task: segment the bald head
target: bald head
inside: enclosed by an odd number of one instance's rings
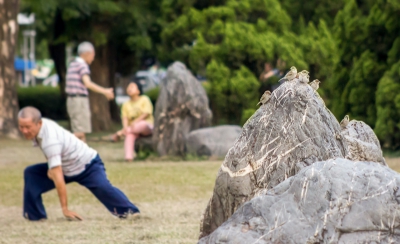
[[[42,116],[41,115],[40,111],[36,108],[31,106],[28,106],[21,109],[18,114],[18,118],[26,119],[31,118],[34,123],[36,124],[41,121]]]

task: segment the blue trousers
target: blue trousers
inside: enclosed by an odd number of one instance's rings
[[[97,155],[86,168],[83,172],[78,175],[69,177],[68,176],[64,176],[66,184],[72,182],[76,182],[84,186],[91,191],[104,206],[113,214],[119,217],[123,218],[132,213],[138,213],[139,209],[134,204],[130,202],[126,195],[121,191],[112,185],[107,178],[104,165],[100,157]],[[48,170],[47,162],[26,167],[24,174],[24,184],[23,216],[30,220],[38,220],[47,218],[46,212],[42,200],[42,194],[55,188],[54,182],[48,178],[47,174]]]

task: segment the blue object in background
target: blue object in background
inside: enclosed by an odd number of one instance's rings
[[[31,61],[25,61],[23,59],[16,57],[15,56],[14,62],[14,66],[16,71],[24,71],[25,67],[25,62],[27,63],[27,68],[30,69],[36,68],[35,67],[35,62]]]

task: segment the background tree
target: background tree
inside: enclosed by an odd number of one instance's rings
[[[36,13],[38,20],[37,25],[39,42],[43,40],[47,40],[51,56],[54,61],[60,79],[61,91],[64,91],[65,83],[66,61],[65,49],[66,45],[72,43],[75,47],[80,42],[86,40],[94,43],[96,50],[96,57],[91,68],[93,81],[106,87],[115,87],[115,73],[128,74],[139,67],[143,58],[147,56],[154,56],[155,45],[153,45],[153,39],[157,41],[158,26],[157,21],[157,1],[122,1],[104,0],[100,1],[94,0],[85,1],[71,0],[59,0],[43,1],[24,0],[23,11]],[[101,95],[90,93],[93,130],[105,130],[110,128],[112,118],[119,120],[119,110],[114,101],[110,103]]]
[[[306,23],[312,23],[316,25],[322,20],[329,26],[333,26],[335,17],[339,10],[343,8],[345,1],[343,0],[332,1],[330,0],[313,0],[307,1],[287,0],[280,1],[282,6],[288,14],[293,20],[292,30],[298,33],[301,31],[301,27]]]
[[[0,135],[4,135],[10,137],[18,137],[17,116],[18,110],[19,108],[17,99],[16,84],[14,65],[14,56],[17,43],[17,36],[18,30],[17,15],[19,12],[19,0],[9,0],[5,1],[0,1],[0,43],[1,41],[0,50]]]
[[[163,14],[162,18],[164,27],[161,34],[162,44],[159,50],[159,56],[168,62],[172,60],[180,60],[188,64],[195,73],[205,75],[210,83],[209,87],[211,104],[213,110],[215,123],[244,123],[256,109],[259,96],[257,91],[259,84],[256,77],[262,72],[264,62],[270,62],[276,64],[278,59],[285,61],[284,70],[294,65],[299,69],[310,69],[313,75],[323,80],[331,70],[338,58],[336,54],[336,44],[325,22],[321,20],[317,25],[312,23],[303,25],[301,30],[296,33],[291,30],[292,24],[292,19],[277,0],[246,0],[242,1],[232,0],[208,2],[210,4],[200,4],[200,1],[193,1],[163,0],[162,5]]]
[[[92,41],[96,46],[97,55],[92,67],[93,80],[104,86],[114,86],[114,72],[126,75],[138,70],[147,57],[157,57],[165,66],[176,60],[184,62],[194,73],[207,78],[206,88],[209,94],[215,124],[228,123],[241,124],[254,113],[259,96],[257,89],[259,85],[257,78],[262,71],[264,62],[277,63],[278,59],[285,61],[281,67],[284,71],[294,64],[299,70],[306,69],[310,71],[312,79],[317,78],[322,81],[319,91],[328,106],[339,120],[346,114],[355,119],[363,120],[375,129],[380,140],[388,146],[396,146],[400,140],[397,136],[400,125],[398,121],[397,86],[399,79],[396,66],[400,56],[400,22],[396,19],[400,14],[400,5],[397,0],[337,1],[323,0],[319,1],[271,0],[168,0],[130,1],[114,0],[23,0],[23,9],[37,14],[38,47],[41,51],[46,44],[51,56],[56,62],[57,72],[61,75],[61,85],[65,74],[65,45],[75,45],[84,40]],[[109,127],[112,118],[118,119],[118,109],[114,103],[109,104],[100,96],[92,96],[94,129],[105,129]]]
[[[335,19],[334,32],[338,44],[341,60],[336,66],[329,85],[332,112],[340,119],[346,114],[350,114],[351,118],[362,120],[374,127],[379,138],[386,146],[399,144],[399,139],[396,135],[399,129],[397,108],[393,93],[399,80],[396,70],[396,64],[400,57],[399,44],[400,23],[396,19],[400,13],[400,4],[396,1],[386,0],[360,2],[353,0],[347,2],[343,9],[339,11]]]

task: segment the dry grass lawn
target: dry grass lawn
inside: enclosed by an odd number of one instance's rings
[[[90,143],[101,155],[106,165],[108,176],[112,183],[125,192],[128,196],[141,210],[142,216],[138,219],[119,220],[112,216],[91,194],[88,190],[74,183],[67,186],[70,209],[79,213],[85,218],[83,222],[70,222],[64,219],[60,209],[56,192],[52,191],[44,195],[44,201],[48,214],[48,220],[43,222],[33,222],[25,221],[22,217],[22,207],[23,169],[28,165],[45,160],[38,148],[32,148],[30,141],[17,141],[0,139],[0,243],[127,243],[195,243],[198,235],[200,217],[211,195],[217,171],[222,161],[182,162],[150,162],[144,161],[127,164],[122,162],[123,153],[122,144],[104,143]],[[387,158],[388,165],[395,170],[400,171],[400,158]]]
[[[22,218],[22,209],[23,169],[28,165],[38,162],[43,162],[44,158],[39,149],[31,147],[31,142],[0,139],[0,243],[128,243],[195,243],[198,237],[200,217],[211,195],[216,175],[222,161],[166,162],[143,162],[127,163],[122,162],[123,154],[122,144],[104,143],[90,143],[101,155],[105,163],[108,176],[112,183],[126,193],[131,200],[141,209],[142,216],[138,219],[120,220],[111,215],[91,193],[83,187],[75,183],[69,184],[67,188],[69,205],[70,209],[79,213],[85,218],[83,222],[71,222],[64,219],[59,206],[57,194],[54,190],[43,195],[44,202],[48,215],[48,220],[43,222],[29,222]]]

